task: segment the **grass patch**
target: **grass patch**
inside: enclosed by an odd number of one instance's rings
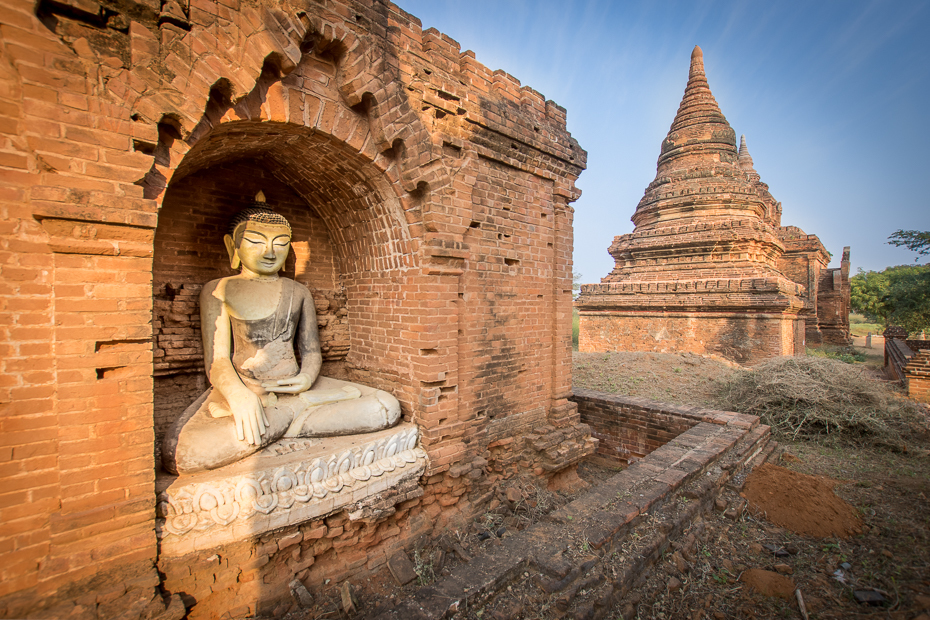
[[[850,330],[851,336],[856,336],[865,337],[870,332],[874,335],[880,335],[884,328],[883,324],[870,322],[866,316],[856,313],[849,314]]]
[[[856,324],[850,324],[850,332],[852,336],[867,336],[870,331],[874,335],[880,335],[884,328],[879,323],[858,323]]]
[[[579,337],[580,321],[578,311],[577,309],[573,308],[572,313],[572,342],[573,350],[577,352],[579,345]]]
[[[806,354],[810,357],[837,360],[848,364],[865,362],[867,356],[851,347],[838,347],[826,345],[821,347],[806,348]]]

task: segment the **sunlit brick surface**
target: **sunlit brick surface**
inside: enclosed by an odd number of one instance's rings
[[[0,194],[0,298],[4,311],[0,386],[4,407],[0,514],[0,615],[139,617],[160,585],[167,595],[183,593],[191,617],[283,613],[293,602],[286,583],[296,577],[313,586],[380,569],[390,554],[485,508],[497,481],[522,473],[552,480],[592,452],[595,444],[570,401],[572,207],[586,154],[565,130],[566,111],[506,73],[486,68],[455,42],[389,3],[377,1],[255,6],[233,0],[182,2],[34,2],[11,0],[2,10]],[[418,487],[385,496],[381,517],[351,522],[343,512],[224,551],[177,561],[158,560],[154,525],[155,445],[170,422],[204,387],[197,298],[202,283],[231,273],[221,241],[228,217],[260,191],[294,224],[294,252],[286,273],[310,287],[317,305],[326,372],[390,391],[401,401],[404,419],[418,424],[430,466]]]

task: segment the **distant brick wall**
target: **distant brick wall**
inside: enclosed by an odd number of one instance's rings
[[[849,319],[850,287],[848,276],[843,269],[827,269],[822,272],[818,287],[819,289],[817,313],[820,329],[824,336],[824,343],[846,346],[851,343],[849,335]]]
[[[919,402],[930,403],[930,341],[922,340],[908,340],[892,337],[892,333],[900,333],[904,330],[892,331],[900,328],[891,328],[885,331],[885,372],[892,378],[900,382],[907,391],[908,396]]]
[[[822,272],[829,263],[829,255],[817,235],[807,235],[802,229],[792,226],[778,228],[779,237],[785,247],[785,252],[778,262],[778,268],[791,280],[805,287],[804,306],[803,315],[806,323],[805,338],[805,345],[818,345],[823,343],[824,337],[819,325],[818,306],[819,284]]]
[[[689,314],[656,312],[645,315],[637,313],[607,312],[596,314],[592,312],[585,315],[579,334],[579,350],[588,352],[613,350],[663,352],[689,351],[702,354],[717,354],[742,364],[752,364],[770,357],[774,353],[781,355],[793,355],[803,352],[804,322],[795,317],[715,313],[710,312]]]

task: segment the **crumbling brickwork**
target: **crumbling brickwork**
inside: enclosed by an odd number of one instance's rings
[[[818,326],[823,335],[823,342],[829,344],[848,346],[852,344],[849,319],[851,290],[850,277],[850,247],[845,247],[842,255],[840,268],[827,269],[822,273],[818,285],[817,302],[816,306]]]
[[[616,237],[609,250],[616,265],[600,284],[583,284],[576,305],[580,315],[579,350],[685,351],[718,354],[735,361],[750,364],[769,357],[803,353],[806,332],[820,341],[838,341],[844,315],[848,337],[848,289],[827,288],[821,276],[830,259],[817,238],[792,227],[781,228],[782,209],[756,171],[743,136],[738,152],[734,133],[708,87],[701,49],[695,47],[687,86],[679,109],[661,149],[655,180],[649,185],[632,218],[636,227],[633,233]],[[843,289],[846,296],[846,315],[842,314]],[[829,340],[820,332],[829,331]]]
[[[694,414],[694,408],[658,403],[644,399],[576,389],[573,395],[573,401],[578,404],[581,419],[592,428],[598,442],[596,454],[592,458],[610,466],[636,462],[700,423],[700,419]]]
[[[828,269],[830,256],[816,235],[807,235],[802,229],[792,226],[778,228],[779,237],[786,249],[778,263],[779,269],[791,280],[805,287],[805,301],[806,343],[814,346],[825,344],[847,346],[852,343],[849,330],[849,309],[851,289],[849,281],[850,259],[850,247],[844,247],[840,268]]]
[[[907,340],[907,330],[894,326],[890,326],[883,332],[885,345],[884,354],[884,369],[889,378],[900,382],[907,392],[908,396],[919,402],[930,403],[930,340]]]
[[[282,610],[289,606],[285,577],[303,579],[312,590],[321,579],[377,569],[386,554],[482,508],[497,480],[523,472],[555,480],[593,450],[595,442],[570,401],[572,207],[586,155],[565,129],[566,111],[502,71],[490,71],[453,40],[382,0],[312,3],[216,1],[8,1],[2,8],[0,81],[0,189],[4,357],[0,361],[4,468],[0,501],[0,616],[56,615],[177,617],[180,587],[191,618]],[[283,538],[246,541],[227,555],[160,560],[154,530],[155,438],[204,384],[195,300],[204,281],[231,273],[220,242],[228,217],[260,190],[290,219],[296,234],[287,273],[310,287],[317,305],[327,372],[392,392],[401,402],[403,419],[417,423],[430,466],[417,488],[391,498],[370,522],[345,525],[339,513],[280,533]],[[110,574],[135,576],[114,587]],[[521,435],[528,419],[534,424],[530,438]]]

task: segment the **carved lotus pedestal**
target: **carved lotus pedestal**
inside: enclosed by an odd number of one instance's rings
[[[217,470],[182,476],[160,475],[156,482],[158,497],[156,528],[162,555],[177,556],[253,538],[269,531],[323,517],[345,509],[352,520],[373,519],[393,513],[393,508],[384,499],[385,492],[400,487],[416,486],[427,465],[426,453],[417,446],[418,432],[416,424],[401,424],[383,431],[350,436],[307,439],[282,439],[244,460]]]

